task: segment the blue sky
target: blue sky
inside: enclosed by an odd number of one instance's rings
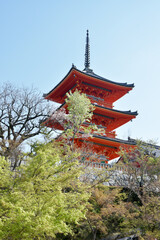
[[[86,30],[89,29],[90,38],[91,60],[91,67],[95,73],[112,80],[119,82],[135,83],[135,88],[131,92],[115,103],[115,108],[121,110],[138,110],[139,114],[135,120],[117,129],[118,137],[126,139],[128,136],[145,140],[154,139],[160,146],[160,107],[159,109],[160,98],[160,0],[154,0],[79,0],[75,1],[69,0],[22,0],[0,0],[0,82],[10,82],[18,86],[37,87],[43,94],[49,91],[67,74],[73,62],[82,71],[84,67],[84,55]]]

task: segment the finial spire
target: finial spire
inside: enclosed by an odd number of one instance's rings
[[[85,70],[89,69],[90,65],[90,52],[89,37],[89,31],[87,30],[86,40],[85,53],[85,61],[84,66],[85,64]]]

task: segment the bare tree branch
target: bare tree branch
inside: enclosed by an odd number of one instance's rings
[[[13,152],[20,147],[21,143],[30,138],[37,135],[42,132],[42,127],[41,123],[48,117],[51,110],[51,106],[45,102],[45,101],[40,95],[34,88],[29,89],[21,88],[17,88],[9,84],[5,84],[1,87],[0,94],[0,154],[6,157],[12,157]]]

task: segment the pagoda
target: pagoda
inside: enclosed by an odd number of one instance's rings
[[[90,56],[89,33],[87,29],[85,52],[85,67],[83,71],[79,70],[73,65],[67,74],[51,91],[44,95],[45,99],[61,104],[60,108],[66,108],[65,98],[67,97],[65,93],[72,92],[76,90],[85,93],[95,107],[93,114],[92,120],[92,124],[96,124],[99,128],[103,128],[106,134],[102,135],[93,135],[92,137],[77,139],[75,140],[75,144],[80,148],[86,144],[92,147],[93,152],[94,152],[100,156],[98,162],[104,165],[108,163],[108,161],[113,159],[119,157],[119,151],[120,147],[127,149],[135,147],[135,142],[130,140],[124,140],[116,138],[116,134],[115,129],[132,120],[137,116],[137,112],[126,111],[122,111],[113,109],[113,103],[122,97],[127,93],[133,89],[134,84],[120,83],[109,80],[94,73],[92,69],[90,69]],[[60,130],[64,130],[59,124],[55,125],[50,117],[43,123],[47,126],[56,128]]]

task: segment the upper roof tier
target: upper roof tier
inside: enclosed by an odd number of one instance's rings
[[[90,69],[87,68],[86,70],[82,71],[79,70],[73,65],[67,74],[51,91],[44,95],[45,98],[62,104],[63,103],[66,96],[66,93],[73,89],[74,88],[80,88],[84,85],[88,85],[88,87],[93,88],[94,88],[94,92],[96,90],[100,90],[107,93],[107,101],[114,103],[112,102],[114,102],[130,91],[134,86],[134,84],[120,83],[109,80],[100,76],[96,74]]]

